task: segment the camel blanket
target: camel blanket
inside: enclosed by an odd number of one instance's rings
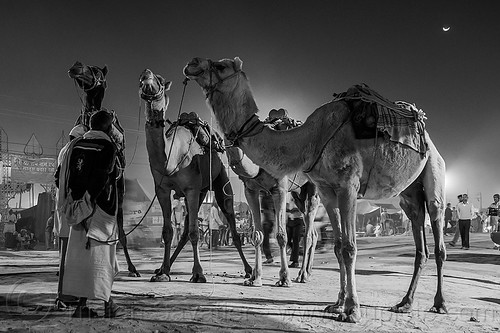
[[[409,147],[422,154],[426,153],[428,149],[425,139],[425,128],[424,119],[426,119],[425,114],[422,110],[417,109],[416,106],[402,101],[392,102],[385,98],[365,84],[351,86],[346,92],[338,94],[334,94],[334,101],[346,101],[350,108],[352,113],[352,121],[356,137],[360,139],[376,137],[376,131],[386,134],[391,141],[397,142]]]

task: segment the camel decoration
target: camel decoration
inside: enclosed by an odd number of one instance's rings
[[[230,166],[244,184],[245,195],[253,216],[255,231],[253,238],[253,243],[255,247],[255,264],[252,276],[243,283],[248,286],[262,286],[262,254],[263,228],[261,220],[261,207],[259,193],[272,194],[275,207],[285,207],[286,193],[290,192],[297,206],[303,215],[306,229],[304,237],[304,253],[301,267],[295,282],[306,283],[312,275],[312,267],[315,249],[318,237],[314,224],[314,219],[318,208],[319,198],[315,186],[301,172],[279,179],[274,177],[251,161],[239,147],[226,146]],[[276,286],[290,286],[291,282],[286,257],[286,243],[280,242],[280,262],[281,266]],[[285,114],[281,115],[278,110],[272,109],[266,123],[273,127],[286,129],[291,120]],[[276,221],[286,213],[276,210]],[[280,228],[280,224],[276,223],[275,227]],[[283,229],[278,232],[283,233]]]
[[[107,65],[102,68],[95,66],[89,66],[76,61],[74,65],[68,70],[68,74],[75,82],[82,91],[82,109],[80,114],[75,123],[75,126],[81,124],[85,126],[87,130],[90,129],[90,119],[92,114],[104,108],[101,107],[107,85],[106,78],[108,71]],[[127,246],[127,241],[123,226],[123,201],[125,193],[125,180],[123,174],[126,165],[125,154],[125,140],[124,131],[119,122],[115,112],[104,109],[113,114],[114,118],[111,138],[117,147],[117,163],[121,171],[120,177],[117,181],[118,195],[118,203],[117,222],[119,233],[119,240],[122,245],[127,264],[130,277],[140,277],[140,274],[131,261]]]
[[[415,292],[422,269],[429,255],[424,232],[425,209],[429,213],[435,244],[434,251],[437,268],[437,289],[431,311],[439,313],[447,312],[442,292],[443,278],[443,265],[446,259],[446,252],[443,239],[443,228],[445,163],[423,126],[422,114],[414,110],[404,111],[392,102],[386,103],[391,109],[398,109],[401,116],[395,117],[389,112],[378,116],[378,120],[393,118],[409,124],[405,127],[393,127],[377,122],[374,128],[372,116],[363,117],[365,129],[372,127],[372,138],[356,139],[354,128],[355,118],[350,108],[362,102],[364,95],[356,99],[338,98],[321,106],[310,115],[303,125],[287,131],[276,131],[266,127],[257,116],[258,109],[245,74],[242,70],[242,61],[237,58],[215,61],[195,57],[184,68],[184,76],[197,82],[205,93],[207,102],[226,138],[240,147],[251,160],[275,177],[280,178],[298,171],[305,172],[317,188],[322,202],[325,206],[334,231],[334,250],[340,267],[340,288],[337,301],[326,307],[325,311],[338,314],[337,321],[356,322],[360,320],[360,306],[356,289],[355,266],[357,252],[355,226],[356,198],[361,197],[375,200],[399,195],[401,199],[400,205],[411,221],[416,249],[413,276],[406,294],[399,303],[390,309],[395,312],[411,312]],[[399,138],[390,134],[397,134],[398,130],[406,131],[411,128],[416,132],[416,136]],[[280,230],[277,236],[279,242],[285,242],[283,219],[280,219]]]
[[[246,275],[250,276],[252,269],[246,260],[242,250],[241,241],[237,234],[233,202],[233,192],[222,161],[215,150],[204,152],[204,148],[199,145],[190,129],[176,122],[165,131],[165,123],[170,123],[165,118],[169,100],[166,94],[172,84],[146,68],[140,76],[140,96],[145,102],[145,119],[146,147],[148,152],[150,167],[155,186],[155,191],[162,210],[164,222],[162,232],[162,236],[164,243],[164,257],[162,265],[151,279],[152,282],[170,282],[170,272],[171,266],[189,238],[192,244],[194,259],[191,282],[206,282],[199,256],[198,211],[211,185],[215,194],[215,198],[228,223],[233,235],[233,242],[243,262]],[[170,251],[173,234],[173,229],[171,223],[171,194],[172,190],[185,197],[186,202],[187,214],[185,218],[184,230],[174,253],[170,258]],[[196,135],[200,134],[202,129],[198,125]]]

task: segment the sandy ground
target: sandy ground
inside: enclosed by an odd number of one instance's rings
[[[316,254],[313,280],[306,284],[295,283],[289,288],[273,287],[279,272],[279,263],[264,267],[264,287],[243,287],[242,265],[234,248],[222,248],[212,252],[202,247],[202,262],[208,282],[204,284],[189,284],[192,252],[189,245],[173,265],[172,283],[150,283],[151,272],[161,264],[162,249],[132,250],[132,258],[143,277],[129,278],[125,270],[120,273],[113,287],[113,295],[118,304],[127,309],[128,317],[118,319],[71,319],[72,310],[55,311],[52,306],[57,288],[57,251],[0,251],[0,332],[101,332],[111,331],[130,332],[421,332],[500,332],[500,251],[494,249],[488,234],[471,234],[471,250],[467,251],[458,248],[448,248],[448,260],[445,265],[445,279],[444,290],[449,313],[444,315],[429,313],[436,287],[436,270],[432,255],[420,280],[412,314],[396,314],[388,311],[389,307],[397,303],[403,297],[411,279],[414,250],[412,236],[395,236],[358,239],[357,286],[363,317],[360,323],[352,324],[337,322],[334,315],[323,312],[324,307],[336,300],[339,279],[338,266],[332,251]],[[245,252],[250,263],[254,262],[252,246],[246,244]],[[99,313],[103,315],[103,302],[89,302]],[[126,269],[125,257],[119,253],[122,271]],[[298,269],[291,269],[292,276],[297,275]]]

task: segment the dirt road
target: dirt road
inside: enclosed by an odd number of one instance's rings
[[[402,332],[500,332],[500,251],[494,249],[488,234],[471,234],[471,250],[467,251],[449,247],[445,271],[444,291],[449,313],[442,315],[427,312],[432,305],[436,286],[436,269],[432,255],[425,268],[418,287],[413,312],[409,314],[396,314],[388,311],[389,307],[397,303],[404,295],[411,279],[414,250],[412,236],[394,236],[358,239],[357,286],[363,318],[359,324],[336,323],[334,315],[323,312],[324,307],[336,300],[339,281],[338,266],[332,251],[316,254],[312,281],[307,284],[295,284],[290,288],[275,288],[280,264],[263,267],[264,287],[243,287],[243,267],[235,249],[230,247],[211,252],[202,247],[202,262],[208,282],[204,284],[188,283],[192,266],[190,246],[185,249],[173,266],[172,283],[149,283],[152,271],[160,265],[163,249],[132,250],[132,259],[142,274],[140,278],[128,278],[123,254],[119,255],[122,271],[114,284],[113,293],[115,300],[129,312],[128,317],[117,319],[71,319],[71,311],[54,311],[52,305],[57,288],[57,251],[0,251],[0,332],[104,332],[108,331],[133,332]],[[245,252],[249,261],[254,262],[252,246],[246,244]],[[103,302],[89,302],[103,316]],[[430,250],[432,254],[432,238],[428,238]],[[291,269],[293,277],[299,269]]]

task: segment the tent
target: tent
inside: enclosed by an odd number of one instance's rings
[[[364,200],[360,200],[357,204],[356,215],[356,232],[364,232],[367,224],[369,220],[375,221],[377,218],[380,219],[381,210],[380,207],[373,205],[369,202]]]
[[[398,207],[391,203],[374,203],[382,209],[381,216],[381,221],[383,225],[384,232],[388,234],[394,234],[403,233],[405,228],[403,224],[404,214],[402,209]]]
[[[370,202],[366,201],[358,201],[357,205],[356,214],[364,215],[370,213],[380,209],[380,208],[381,207],[372,205]]]
[[[161,209],[154,204],[148,212],[151,200],[142,186],[137,179],[125,179],[125,193],[123,205],[124,223],[124,229],[125,233],[131,232],[127,237],[127,243],[132,247],[157,246],[160,242],[163,219]],[[137,226],[133,231],[131,230]]]

